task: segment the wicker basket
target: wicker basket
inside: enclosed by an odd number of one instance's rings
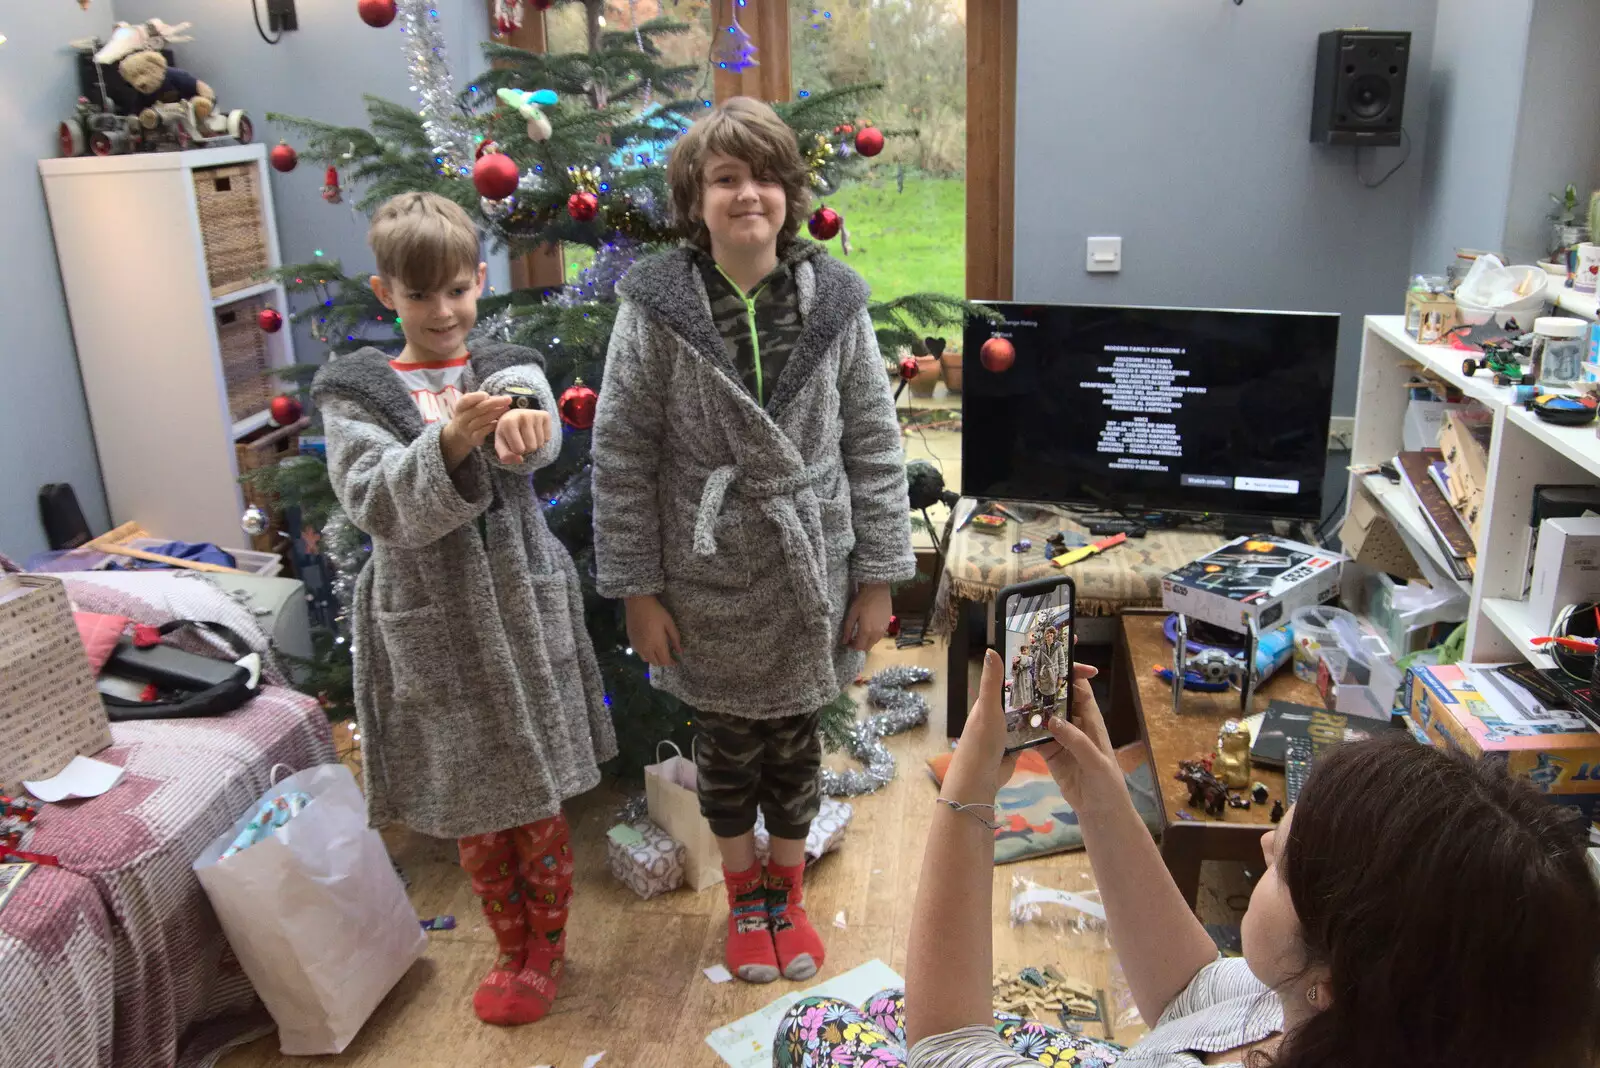
[[[241,477],[259,469],[274,466],[281,461],[299,455],[299,434],[310,425],[310,419],[302,417],[297,422],[280,427],[262,427],[235,442],[238,470]],[[243,482],[243,493],[246,503],[260,508],[268,515],[268,527],[262,534],[251,536],[251,548],[261,552],[282,553],[286,564],[292,568],[293,562],[279,533],[284,524],[279,501],[250,482]]]
[[[274,394],[274,381],[267,375],[270,365],[266,335],[261,331],[257,319],[259,312],[268,305],[267,299],[249,299],[235,302],[216,310],[216,327],[231,418],[237,422],[268,409]]]
[[[197,169],[192,173],[209,280],[213,297],[220,296],[255,284],[258,275],[269,268],[266,233],[259,186],[261,178],[254,163]]]

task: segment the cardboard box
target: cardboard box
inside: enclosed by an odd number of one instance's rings
[[[1250,616],[1263,633],[1286,622],[1295,609],[1329,601],[1338,591],[1343,555],[1274,536],[1258,535],[1241,537],[1166,576],[1162,583],[1164,608],[1239,633],[1246,629],[1243,616]]]
[[[1434,745],[1462,752],[1476,759],[1496,761],[1504,765],[1512,776],[1527,780],[1557,803],[1581,810],[1591,822],[1600,822],[1600,734],[1579,714],[1557,709],[1527,710],[1511,696],[1514,684],[1487,666],[1453,665],[1412,668],[1406,675],[1404,700],[1413,729]]]
[[[1424,578],[1422,572],[1400,533],[1383,508],[1365,490],[1357,490],[1340,531],[1340,541],[1349,558],[1374,570],[1404,578]]]
[[[1438,444],[1443,454],[1451,490],[1451,503],[1466,525],[1476,544],[1482,544],[1481,520],[1488,474],[1488,455],[1493,416],[1487,409],[1467,408],[1447,412],[1441,425]]]
[[[1548,632],[1559,612],[1568,605],[1600,601],[1600,517],[1551,518],[1541,524],[1535,552],[1529,606],[1536,626]]]

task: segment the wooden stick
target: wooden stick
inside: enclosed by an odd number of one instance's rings
[[[80,546],[78,551],[99,552],[163,564],[173,567],[204,572],[236,574],[249,574],[244,570],[197,561],[185,560],[122,545],[121,542],[132,538],[147,536],[146,531],[136,523],[124,523],[111,531]]]

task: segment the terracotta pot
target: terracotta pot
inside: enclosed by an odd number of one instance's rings
[[[945,352],[942,357],[942,375],[948,392],[952,394],[960,394],[962,390],[963,378],[963,357],[961,352]]]
[[[941,376],[939,361],[933,356],[917,356],[919,371],[917,376],[910,381],[909,387],[914,396],[926,398],[931,397]]]

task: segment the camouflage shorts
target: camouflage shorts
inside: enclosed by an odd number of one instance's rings
[[[696,750],[700,808],[716,836],[737,837],[754,828],[758,805],[769,833],[776,837],[804,840],[821,804],[818,777],[821,761],[821,742],[818,730],[819,712],[764,720],[694,710],[698,739]]]

